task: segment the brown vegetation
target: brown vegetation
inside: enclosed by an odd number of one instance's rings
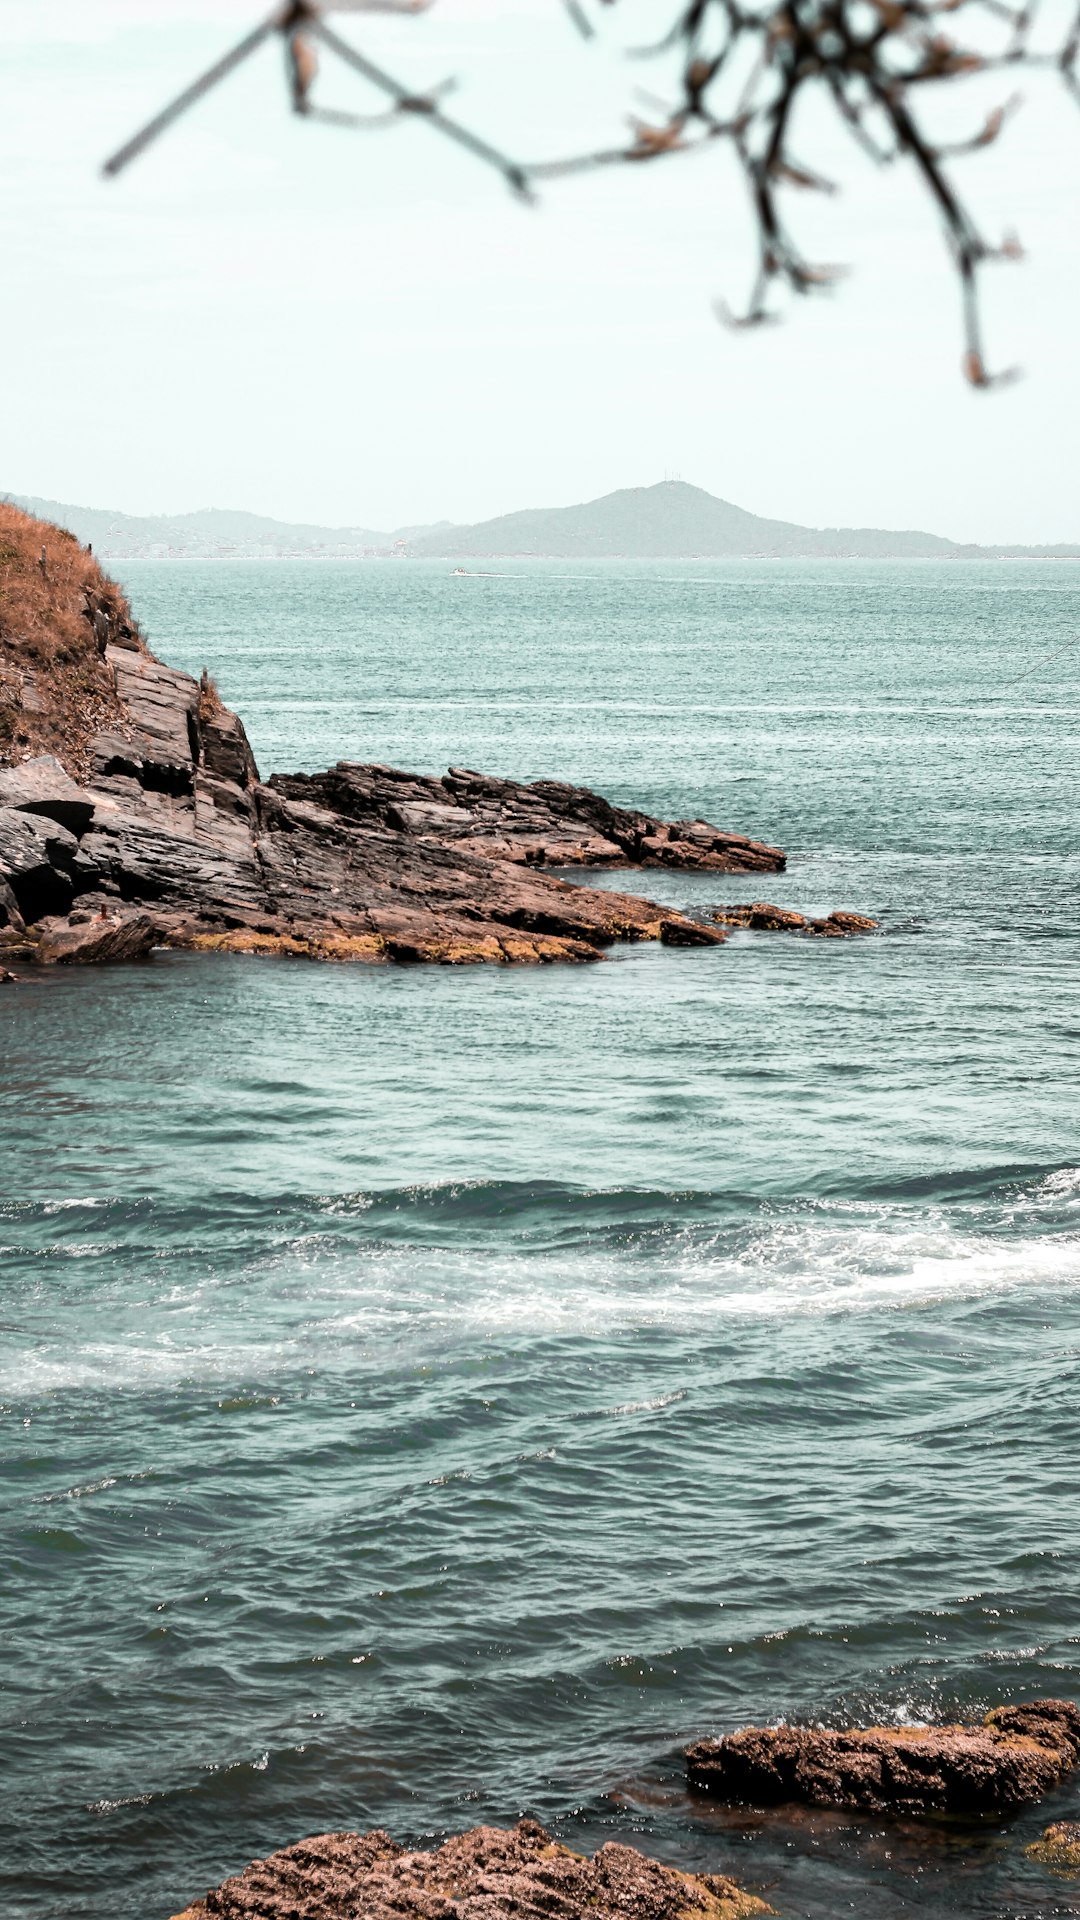
[[[204,667],[199,683],[198,706],[198,717],[201,724],[205,725],[216,718],[225,711],[224,706],[215,680]]]
[[[31,754],[54,753],[78,779],[87,776],[89,739],[101,729],[125,733],[124,715],[100,643],[103,622],[94,615],[104,615],[111,639],[145,652],[126,597],[102,571],[92,554],[66,531],[36,519],[9,504],[0,502],[0,765],[16,763]]]

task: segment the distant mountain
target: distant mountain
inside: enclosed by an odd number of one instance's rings
[[[511,557],[600,558],[838,557],[887,558],[1080,558],[1080,545],[979,547],[959,544],[931,533],[860,528],[816,529],[760,517],[685,482],[669,480],[646,488],[624,489],[578,506],[518,511],[466,527],[447,522],[386,532],[288,523],[245,512],[208,509],[176,516],[137,516],[17,495],[7,497],[25,510],[66,527],[103,558],[170,556],[198,558],[287,556],[358,557],[394,554],[417,558],[486,559]]]
[[[953,542],[927,533],[853,529],[816,530],[760,517],[682,481],[667,481],[645,488],[623,489],[583,505],[515,512],[472,526],[433,530],[410,541],[411,553],[444,557],[542,556],[600,558],[700,558],[749,556],[789,557],[854,555],[869,557],[936,557],[956,552]]]

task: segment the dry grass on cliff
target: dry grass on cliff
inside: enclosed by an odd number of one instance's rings
[[[143,649],[127,599],[72,534],[0,501],[0,765],[14,763],[34,753],[53,752],[77,779],[86,776],[89,741],[100,728],[125,730],[111,670],[99,651],[92,620],[95,608],[108,615],[110,635],[130,634]]]

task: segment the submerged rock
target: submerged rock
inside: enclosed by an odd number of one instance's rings
[[[512,1830],[479,1826],[433,1850],[408,1852],[383,1831],[331,1833],[314,1837],[258,1860],[184,1911],[176,1920],[744,1920],[773,1911],[724,1876],[684,1874],[619,1843],[607,1843],[590,1861],[559,1844],[535,1821],[523,1820]]]
[[[729,1802],[759,1805],[798,1801],[821,1807],[850,1807],[874,1813],[942,1813],[971,1815],[1002,1812],[1030,1803],[1057,1786],[1080,1761],[1080,1710],[1070,1701],[1048,1699],[992,1711],[981,1723],[928,1727],[879,1727],[840,1731],[784,1726],[769,1728],[749,1727],[718,1740],[703,1740],[686,1751],[688,1778],[692,1787]]]
[[[1080,1822],[1058,1822],[1047,1827],[1039,1840],[1028,1845],[1025,1849],[1026,1854],[1031,1858],[1055,1871],[1067,1874],[1080,1873]]]

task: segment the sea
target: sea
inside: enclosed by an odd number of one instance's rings
[[[682,1748],[749,1723],[928,1723],[1050,1694],[1080,1700],[1080,565],[1071,562],[489,561],[458,577],[446,561],[117,562],[149,641],[169,663],[211,674],[246,721],[263,774],[353,760],[571,780],[666,817],[698,816],[784,846],[788,871],[763,878],[652,873],[591,876],[691,910],[758,897],[814,913],[851,908],[879,919],[878,934],[835,942],[740,932],[715,950],[619,947],[595,967],[412,969],[163,952],[141,967],[61,971],[0,989],[0,1772],[0,1909],[7,1920],[165,1920],[250,1859],[315,1831],[382,1826],[410,1844],[530,1813],[578,1850],[620,1838],[680,1867],[730,1872],[791,1920],[1080,1916],[1080,1881],[1054,1880],[1023,1851],[1049,1819],[1080,1816],[1080,1779],[1021,1817],[976,1825],[722,1808],[687,1793]]]

